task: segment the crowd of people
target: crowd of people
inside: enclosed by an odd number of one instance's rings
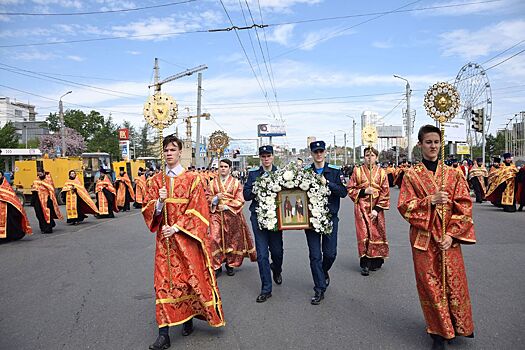
[[[446,341],[457,336],[474,337],[471,305],[461,246],[476,242],[472,214],[471,189],[475,194],[476,202],[488,201],[507,212],[521,211],[525,202],[525,167],[516,168],[509,153],[503,154],[503,163],[497,157],[487,171],[481,158],[471,164],[451,159],[443,165],[438,157],[441,146],[441,132],[435,126],[427,125],[420,129],[417,141],[423,155],[422,162],[378,165],[378,150],[370,146],[364,149],[364,164],[341,168],[326,162],[326,145],[322,140],[310,143],[312,163],[302,166],[303,171],[311,171],[318,175],[329,188],[328,207],[332,230],[330,234],[321,234],[312,229],[305,229],[314,293],[309,302],[313,305],[321,304],[330,285],[330,269],[336,261],[340,200],[348,196],[354,204],[355,229],[361,275],[367,276],[381,268],[389,254],[385,213],[390,207],[390,188],[397,186],[401,189],[396,209],[410,225],[410,236],[417,289],[426,324],[426,331],[433,338],[433,349],[445,349]],[[72,170],[60,194],[65,204],[67,224],[79,225],[89,214],[101,219],[115,217],[115,213],[132,210],[131,204],[142,212],[147,228],[156,235],[154,280],[156,317],[159,328],[158,337],[149,349],[157,350],[170,348],[169,328],[182,324],[182,335],[187,336],[193,332],[193,318],[203,319],[215,328],[226,325],[217,280],[224,267],[228,276],[233,276],[246,258],[258,264],[261,288],[255,301],[262,304],[272,297],[273,284],[283,284],[283,233],[261,228],[257,215],[258,201],[253,189],[258,178],[275,171],[273,146],[267,145],[259,148],[260,166],[244,173],[232,169],[232,161],[221,159],[217,169],[183,168],[180,162],[183,144],[175,135],[164,137],[163,148],[166,165],[165,172],[140,168],[132,182],[124,168],[120,168],[114,182],[109,171],[103,169],[95,187],[95,202]],[[0,240],[15,240],[32,233],[24,208],[0,171]],[[32,203],[42,234],[52,234],[56,220],[63,220],[51,176],[43,169],[39,169],[32,187]],[[249,225],[243,213],[244,204],[250,201]]]

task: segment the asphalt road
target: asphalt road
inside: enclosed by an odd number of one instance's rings
[[[154,307],[153,276],[154,239],[145,226],[139,210],[118,214],[118,218],[101,220],[91,217],[79,226],[69,226],[60,221],[52,235],[40,235],[33,208],[26,207],[36,233],[20,241],[0,245],[0,349],[147,349],[157,335]],[[408,235],[408,226],[395,209],[399,190],[392,189],[392,209],[386,213],[391,255],[381,270],[366,277],[360,276],[354,228],[353,205],[347,197],[342,205],[337,259],[331,271],[331,284],[321,305],[313,306],[308,303],[313,292],[305,235],[299,231],[286,231],[282,286],[274,286],[273,296],[267,303],[257,304],[255,299],[261,288],[256,264],[246,261],[233,278],[222,274],[219,280],[227,326],[219,329],[211,328],[201,321],[195,321],[196,330],[191,337],[181,337],[179,326],[171,330],[172,349],[424,349],[430,347],[430,339],[426,334],[416,289]],[[525,212],[510,214],[485,203],[475,205],[474,214],[478,244],[464,248],[475,323],[475,339],[459,338],[448,346],[452,349],[525,349],[525,338],[522,332],[525,325],[525,275],[523,271],[525,244]]]

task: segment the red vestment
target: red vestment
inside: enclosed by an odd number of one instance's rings
[[[8,238],[6,234],[10,234],[18,236],[22,233],[27,234],[32,234],[32,232],[27,216],[22,204],[16,195],[16,194],[6,179],[4,178],[0,185],[0,239]],[[9,226],[20,228],[22,232],[7,232],[8,225]],[[14,215],[8,214],[8,206],[12,206],[19,214]],[[12,223],[7,221],[16,218],[19,222],[11,224]]]
[[[354,210],[358,252],[360,257],[379,258],[384,258],[389,256],[389,249],[386,234],[386,228],[384,210],[389,210],[389,185],[387,175],[384,169],[374,165],[371,178],[369,166],[363,165],[355,168],[347,186],[349,195],[354,203]],[[359,196],[360,192],[370,186],[376,190],[371,199],[371,194],[364,197]],[[370,215],[371,211],[375,206],[383,209],[378,211],[378,215],[376,220],[371,220]]]
[[[106,175],[103,180],[98,179],[95,189],[95,193],[97,197],[98,203],[98,210],[100,215],[109,215],[109,206],[110,204],[103,190],[105,189],[112,193],[116,197],[116,191],[113,185]],[[115,212],[119,212],[115,199],[112,202],[112,210]]]
[[[89,194],[77,177],[73,180],[70,179],[65,182],[63,187],[61,193],[65,193],[66,199],[66,211],[68,219],[75,219],[79,218],[77,203],[78,203],[80,207],[82,214],[90,214],[97,215],[99,214],[98,209],[96,205],[91,198]],[[81,200],[77,202],[77,198]]]
[[[210,216],[210,229],[212,253],[212,261],[214,269],[220,268],[223,262],[232,267],[240,267],[245,257],[249,257],[251,261],[257,261],[256,251],[254,245],[249,229],[242,211],[244,203],[243,188],[239,181],[232,176],[228,176],[223,184],[219,175],[211,181],[209,188],[209,200],[211,201],[216,194],[222,193],[223,197],[219,202],[217,206],[212,206]]]
[[[195,174],[184,172],[172,178],[165,176],[165,180],[168,190],[168,197],[165,202],[163,210],[167,210],[167,224],[180,230],[169,238],[170,246],[169,262],[171,270],[168,270],[168,254],[166,240],[161,233],[161,228],[164,223],[164,214],[156,215],[156,204],[159,197],[158,191],[162,186],[162,174],[157,174],[153,177],[146,196],[146,203],[142,210],[145,221],[150,231],[156,233],[156,241],[154,283],[156,298],[156,316],[159,327],[178,325],[194,317],[205,320],[212,326],[217,327],[225,325],[224,320],[221,300],[211,260],[210,238],[208,234],[209,218],[209,211],[204,188],[201,177]],[[173,285],[170,290],[170,279]]]
[[[116,177],[116,183],[119,182],[123,183],[126,186],[118,185],[117,192],[116,202],[118,207],[124,207],[124,206],[126,202],[126,188],[129,192],[130,197],[129,201],[132,202],[135,200],[135,195],[131,181],[126,173],[123,174],[125,175],[121,176],[120,175]]]
[[[446,204],[446,233],[453,238],[453,245],[446,252],[446,303],[442,303],[442,252],[438,246],[442,233],[441,205],[431,205],[431,195],[441,190],[441,164],[439,164],[435,173],[426,169],[423,163],[419,163],[412,169],[407,169],[400,192],[398,204],[398,209],[401,214],[410,224],[410,238],[412,249],[417,288],[427,327],[427,332],[431,334],[437,334],[447,339],[453,338],[457,335],[467,336],[472,334],[474,330],[467,279],[460,244],[472,244],[476,241],[472,217],[472,204],[466,180],[462,174],[455,169],[445,166],[445,190],[449,195],[450,202]]]
[[[51,211],[48,207],[48,199],[51,199],[55,215],[52,219],[58,219],[62,220],[63,217],[59,208],[57,200],[55,194],[54,187],[45,181],[35,180],[32,185],[32,191],[37,191],[38,197],[42,210],[45,221],[49,224],[51,221]]]
[[[147,190],[147,185],[146,180],[144,175],[140,175],[142,176],[138,176],[134,179],[136,187],[135,188],[135,202],[143,205]]]

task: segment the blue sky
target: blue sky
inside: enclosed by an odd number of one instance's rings
[[[226,12],[219,0],[124,0],[0,0],[0,94],[36,105],[40,118],[57,110],[58,98],[70,89],[74,92],[63,99],[65,108],[94,109],[111,116],[118,124],[127,119],[138,126],[143,123],[142,108],[151,91],[147,86],[152,83],[154,58],[159,57],[161,79],[204,63],[209,67],[203,74],[203,111],[211,113],[212,119],[202,123],[202,134],[206,136],[220,128],[235,138],[255,138],[257,124],[285,122],[288,135],[273,142],[291,147],[305,147],[307,135],[332,141],[334,131],[338,145],[343,143],[343,132],[351,133],[351,116],[358,118],[365,109],[382,115],[386,124],[400,124],[404,100],[405,82],[392,76],[396,74],[408,79],[413,90],[412,106],[416,111],[416,128],[431,121],[423,109],[423,96],[429,86],[438,81],[453,82],[461,68],[470,61],[485,67],[492,91],[492,133],[516,113],[525,109],[525,53],[519,54],[525,47],[525,2],[519,0],[387,1],[313,0],[223,0]],[[161,90],[170,94],[179,102],[179,116],[196,113],[197,75],[166,83]],[[268,28],[237,31],[249,59],[245,55],[234,31],[205,32],[209,29],[232,27],[228,15],[236,26],[244,26],[253,24],[250,13],[257,24],[268,24]],[[60,16],[54,14],[102,11],[107,13]],[[479,77],[468,80],[475,87],[482,83]],[[152,7],[135,11],[107,11]],[[46,15],[12,15],[21,12]]]

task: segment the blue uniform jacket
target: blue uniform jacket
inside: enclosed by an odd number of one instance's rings
[[[257,207],[258,203],[256,199],[256,195],[252,192],[253,186],[254,181],[259,177],[263,175],[265,171],[261,165],[258,169],[253,169],[248,172],[248,178],[243,188],[243,196],[246,201],[253,201],[250,205],[249,210],[254,214]],[[276,166],[272,165],[272,172],[278,170]]]
[[[347,188],[343,182],[344,181],[344,177],[339,167],[326,163],[322,174],[326,179],[331,193],[328,199],[328,203],[329,211],[333,216],[337,216],[340,206],[340,198],[345,198],[348,194]],[[310,169],[315,172],[314,164],[312,164],[305,169]]]

